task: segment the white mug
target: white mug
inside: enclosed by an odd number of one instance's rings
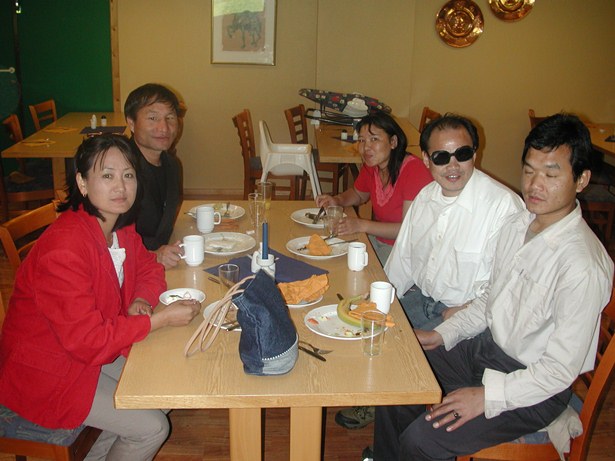
[[[221,215],[219,212],[215,212],[213,207],[209,206],[199,206],[196,211],[197,221],[197,226],[198,230],[202,233],[210,233],[214,229],[214,225],[221,224]]]
[[[204,260],[204,237],[201,235],[188,235],[183,238],[183,243],[178,245],[184,249],[184,254],[179,256],[186,261],[187,265],[192,266],[197,266],[201,264]]]
[[[364,267],[368,265],[368,254],[366,250],[366,244],[359,242],[353,242],[349,244],[348,249],[347,257],[348,269],[352,271],[362,271]]]
[[[389,314],[390,306],[394,299],[395,295],[395,289],[390,283],[382,281],[378,281],[372,283],[370,287],[370,301],[376,303],[378,311]]]

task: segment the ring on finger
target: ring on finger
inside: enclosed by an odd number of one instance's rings
[[[453,415],[455,419],[459,419],[461,416],[456,410],[455,412],[454,410]]]

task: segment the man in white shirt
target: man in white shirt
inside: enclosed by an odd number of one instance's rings
[[[482,294],[489,279],[497,235],[505,219],[524,208],[520,196],[474,167],[479,140],[476,128],[470,121],[457,115],[446,114],[441,118],[432,121],[421,134],[420,143],[424,162],[435,180],[422,189],[413,202],[405,217],[391,254],[384,268],[389,279],[395,287],[404,309],[414,328],[432,329],[443,321],[442,314],[449,308],[456,308],[467,304]]]
[[[602,245],[582,218],[576,195],[586,187],[590,179],[589,162],[591,144],[588,130],[576,116],[557,113],[538,124],[526,138],[523,154],[522,192],[527,209],[508,219],[499,236],[489,286],[479,298],[431,331],[414,330],[445,393],[442,402],[426,410],[424,406],[379,407],[376,412],[374,460],[452,460],[458,455],[469,454],[486,447],[509,441],[547,426],[565,409],[571,394],[571,385],[578,375],[593,368],[597,343],[600,314],[610,297],[613,277],[613,263]]]

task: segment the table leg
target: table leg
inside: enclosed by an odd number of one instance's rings
[[[261,412],[260,408],[251,409],[237,408],[229,408],[230,456],[232,461],[240,461],[247,460],[262,461],[262,439]]]
[[[322,407],[293,407],[290,411],[290,459],[293,461],[320,461],[321,457],[322,425]]]
[[[53,178],[54,190],[65,190],[66,176],[65,158],[52,158],[52,170]]]

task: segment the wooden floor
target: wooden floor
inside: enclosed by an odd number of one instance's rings
[[[229,448],[228,410],[175,410],[170,413],[172,428],[170,437],[156,457],[155,461],[222,461],[230,459]],[[334,420],[335,412],[339,409],[329,408],[326,414],[324,453],[323,460],[328,461],[359,461],[364,448],[372,443],[373,424],[359,430],[347,430],[337,425]],[[603,407],[593,435],[588,460],[593,461],[615,461],[615,386],[612,387]],[[264,461],[287,461],[289,457],[289,411],[285,409],[272,409],[266,411],[265,422]],[[8,300],[14,275],[4,255],[0,253],[0,288],[4,301]],[[0,461],[14,460],[12,456],[0,454]],[[611,257],[615,256],[615,246],[610,249]]]

